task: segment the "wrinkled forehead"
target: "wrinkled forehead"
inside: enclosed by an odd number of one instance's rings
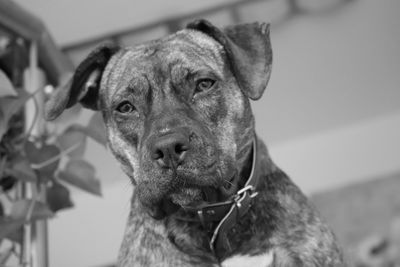
[[[222,51],[223,53],[223,48],[221,44],[217,42],[211,37],[201,32],[194,30],[186,29],[178,32],[172,35],[166,37],[160,40],[160,44],[171,52],[175,51],[178,52],[178,50],[182,53],[192,55],[197,54],[202,56],[211,58],[215,60],[220,60]]]
[[[143,75],[150,76],[155,74],[155,72],[170,72],[177,68],[186,68],[193,71],[201,69],[211,69],[221,75],[223,70],[223,57],[224,51],[222,45],[207,35],[198,31],[186,29],[169,36],[133,47],[123,49],[111,58],[103,74],[102,81],[102,89],[107,88],[107,90],[120,88],[129,84],[133,77]]]

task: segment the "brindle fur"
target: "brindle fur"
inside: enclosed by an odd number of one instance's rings
[[[262,158],[261,181],[257,189],[259,193],[250,209],[242,220],[229,231],[228,237],[232,250],[220,259],[216,258],[208,247],[209,233],[198,223],[179,220],[176,216],[187,216],[183,208],[176,211],[176,207],[189,205],[203,200],[202,187],[216,188],[231,183],[232,177],[247,177],[250,172],[252,144],[255,128],[249,98],[256,99],[260,97],[269,79],[272,58],[270,54],[265,54],[269,59],[266,63],[256,54],[251,57],[253,61],[245,63],[246,59],[232,59],[238,52],[233,48],[228,48],[224,34],[229,35],[239,44],[265,53],[265,47],[260,47],[260,40],[265,46],[269,45],[269,33],[265,25],[249,24],[236,31],[234,27],[221,32],[208,23],[202,22],[164,38],[131,48],[119,49],[101,48],[92,54],[77,72],[84,73],[92,65],[102,71],[100,86],[89,88],[81,102],[88,107],[94,107],[102,112],[107,131],[109,147],[121,164],[122,168],[135,185],[128,222],[118,261],[118,266],[219,266],[221,261],[235,255],[259,255],[270,251],[274,254],[273,266],[343,266],[342,257],[333,234],[301,192],[286,175],[273,164],[262,141],[258,140],[258,153]],[[175,129],[188,133],[191,149],[183,164],[175,169],[157,168],[151,157],[151,144],[161,135]],[[68,92],[59,93],[51,99],[47,107],[47,117],[55,118],[66,107],[78,101],[77,74]],[[218,85],[209,92],[194,93],[194,80],[202,76],[215,78]],[[127,115],[116,114],[115,108],[122,101],[127,99],[135,105],[136,111]],[[162,214],[166,201],[175,208],[172,215],[168,214],[158,221],[153,218]],[[242,67],[253,63],[255,71],[250,67]],[[86,75],[84,80],[92,79]],[[239,179],[240,187],[244,182]]]

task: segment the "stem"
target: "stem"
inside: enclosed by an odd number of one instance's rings
[[[79,142],[70,147],[65,150],[61,151],[58,155],[51,158],[43,162],[36,164],[31,164],[31,167],[34,169],[40,169],[52,164],[53,163],[55,162],[65,155],[66,155],[76,149],[80,146],[82,142]]]
[[[30,219],[31,220],[34,209],[35,204],[37,201],[38,196],[36,193],[35,196],[32,198],[30,203],[25,217],[25,221],[26,223],[30,223]]]
[[[12,197],[11,197],[9,192],[6,192],[1,190],[0,193],[2,193],[10,203],[14,202],[16,200]]]
[[[39,90],[38,88],[31,96],[34,102],[35,108],[35,114],[31,124],[28,130],[25,135],[24,142],[23,140],[23,144],[24,146],[30,136],[33,130],[38,119],[38,111],[39,107],[38,106],[38,102],[34,96]]]
[[[12,251],[15,257],[19,257],[19,252],[17,250],[15,243],[13,243],[12,246]]]
[[[37,73],[38,69],[38,50],[37,43],[33,41],[30,43],[29,50],[29,67],[28,65],[29,76],[27,80],[24,80],[24,85],[26,89],[30,94],[28,100],[32,97],[35,99],[35,93],[40,91],[39,90]],[[32,231],[35,225],[29,221],[25,221],[23,228],[23,237],[21,247],[21,251],[20,264],[24,267],[33,267],[32,254],[33,250],[36,249],[36,241],[32,235]],[[27,199],[32,197],[32,201],[29,206],[25,219],[30,218],[32,214],[35,203],[33,202],[34,197],[32,196],[33,192],[33,186],[27,183],[22,183],[22,198]],[[36,127],[36,119],[38,116],[36,103],[35,105],[35,111],[34,118],[32,118],[30,128],[29,126],[29,131],[26,135],[24,141],[24,145],[28,138],[32,129]],[[26,129],[29,123],[29,119],[28,113],[29,105],[25,103],[25,116]]]
[[[3,176],[4,170],[5,170],[5,166],[7,159],[7,155],[3,157],[0,161],[0,178],[4,177]]]

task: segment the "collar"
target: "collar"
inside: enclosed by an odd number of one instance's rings
[[[253,141],[252,166],[250,174],[242,188],[238,189],[236,193],[227,200],[222,202],[217,202],[209,204],[204,204],[194,207],[189,206],[185,207],[185,210],[196,214],[196,221],[199,221],[210,233],[209,247],[215,256],[219,259],[228,252],[232,250],[227,235],[228,231],[232,228],[249,209],[251,207],[253,198],[257,196],[258,192],[256,190],[259,180],[260,160],[257,156],[257,137],[255,136]]]

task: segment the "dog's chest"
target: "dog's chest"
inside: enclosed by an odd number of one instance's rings
[[[244,267],[242,266],[251,267],[272,267],[274,256],[272,251],[259,255],[255,256],[241,255],[237,255],[227,259],[221,263],[222,267]]]

